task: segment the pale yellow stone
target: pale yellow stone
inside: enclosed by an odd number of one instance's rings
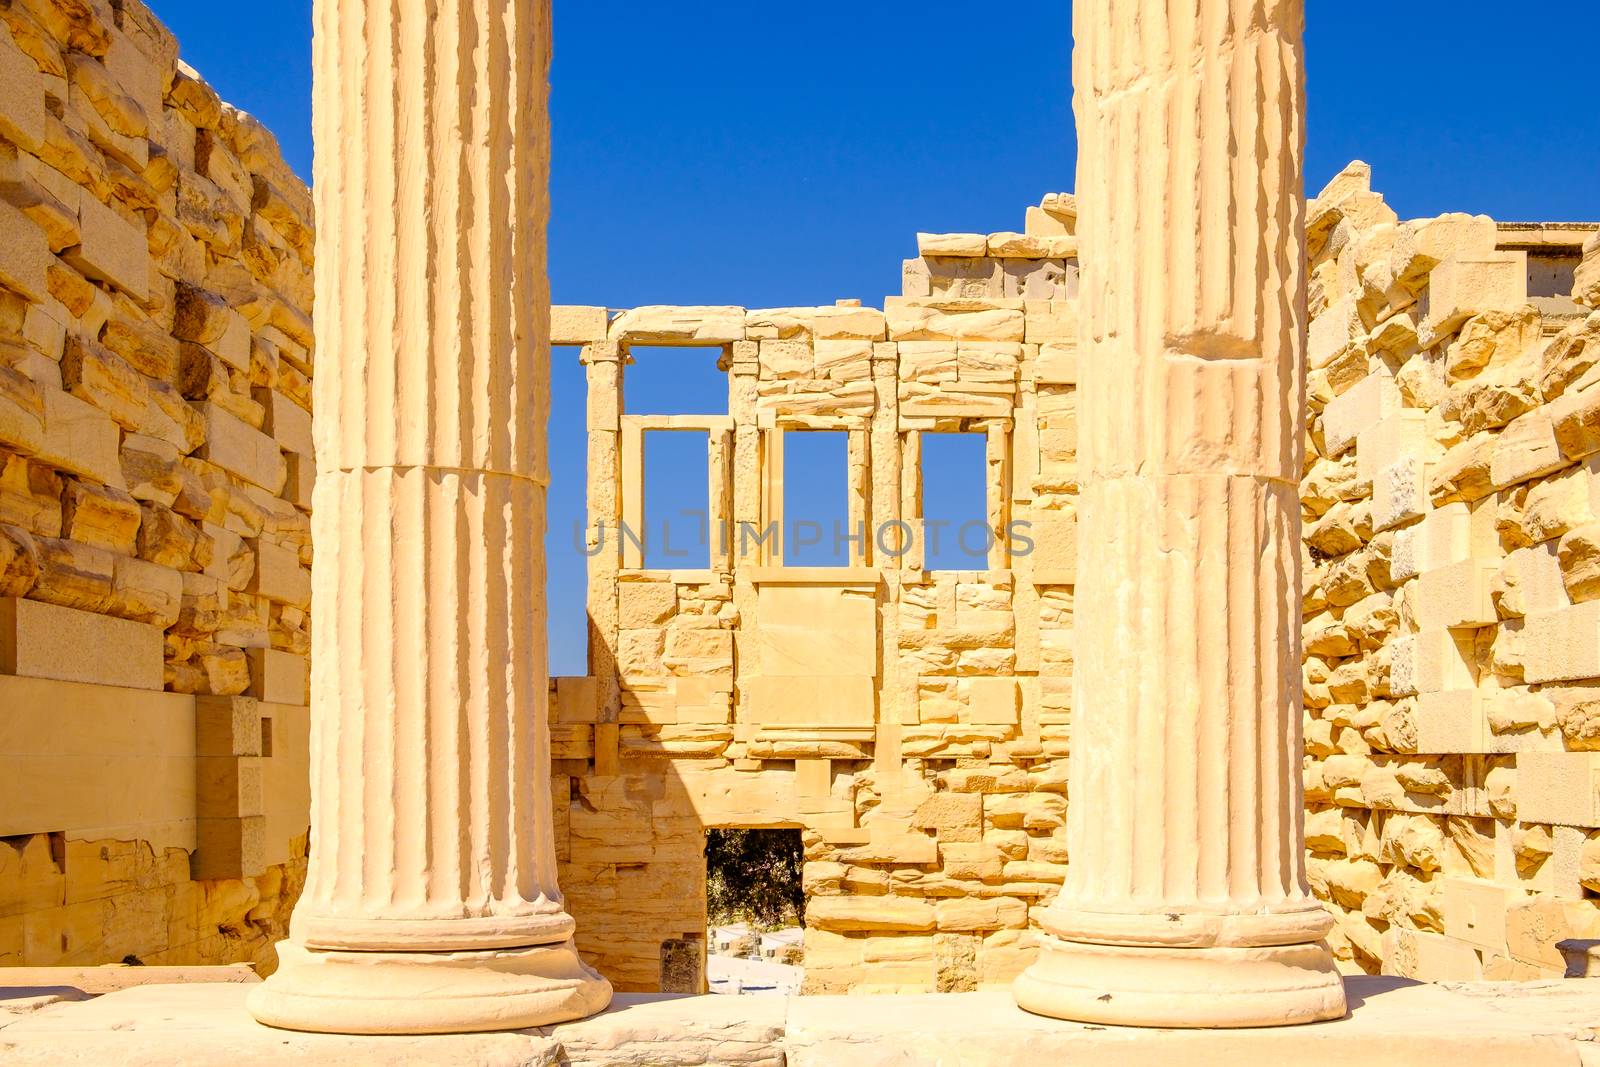
[[[6,836],[54,831],[89,840],[118,837],[180,848],[194,847],[194,698],[156,691],[45,679],[0,676],[0,686],[8,711],[8,743],[0,760],[8,769],[0,779],[0,831]]]
[[[1600,308],[1600,232],[1591,235],[1584,245],[1582,261],[1576,272],[1574,298],[1580,303],[1592,308]]]
[[[919,233],[917,237],[919,255],[926,257],[936,256],[962,258],[980,258],[988,254],[989,240],[985,235],[952,233],[947,234]]]
[[[1288,773],[1301,747],[1296,641],[1260,639],[1283,629],[1277,612],[1298,600],[1298,501],[1275,486],[1301,475],[1304,279],[1296,268],[1305,242],[1299,175],[1304,101],[1295,61],[1258,80],[1266,55],[1298,55],[1303,27],[1301,4],[1281,4],[1226,44],[1203,46],[1177,34],[1163,47],[1123,34],[1104,5],[1074,5],[1081,212],[1077,221],[1086,291],[1097,294],[1079,321],[1083,506],[1078,528],[1080,556],[1095,563],[1078,576],[1078,685],[1096,707],[1078,722],[1072,758],[1071,862],[1065,887],[1039,921],[1047,934],[1039,959],[1014,985],[1019,1005],[1038,1013],[1093,1022],[1200,1027],[1282,1025],[1344,1015],[1344,993],[1323,938],[1332,925],[1305,880],[1298,782]],[[1246,101],[1181,129],[1176,143],[1122,138],[1117,132],[1142,111],[1167,115],[1173,93],[1203,95],[1207,83],[1252,85]],[[1279,769],[1277,778],[1210,806],[1184,793],[1239,760]],[[1242,584],[1249,589],[1250,640],[1216,642],[1206,606]],[[1277,249],[1239,258],[1209,238],[1213,229],[1242,225]],[[1168,769],[1162,790],[1121,790],[1152,757]],[[1182,703],[1169,697],[1173,676],[1202,659],[1208,664]],[[1206,530],[1230,528],[1233,509],[1259,518],[1243,542]],[[1228,212],[1206,207],[1208,159],[1214,159]],[[1233,152],[1236,121],[1253,130],[1244,178]],[[1242,733],[1215,735],[1201,725],[1211,718],[1254,724]],[[1201,160],[1194,170],[1170,167],[1173,152]],[[1225,16],[1221,2],[1200,4],[1198,18]],[[1168,70],[1199,71],[1174,89]],[[1171,615],[1175,586],[1191,607]],[[1168,235],[1154,244],[1140,236],[1151,225]],[[1176,286],[1146,286],[1149,277],[1181,279]],[[1146,205],[1161,204],[1159,223],[1142,215]],[[1229,847],[1233,862],[1206,860]],[[1181,766],[1197,767],[1196,776],[1173,777]],[[1256,843],[1239,852],[1240,834]]]
[[[994,257],[1032,259],[1061,259],[1074,257],[1077,252],[1077,239],[1064,235],[1051,236],[1006,232],[991,234],[988,238],[987,254]]]
[[[745,339],[745,309],[736,307],[675,307],[654,306],[631,309],[617,316],[610,324],[609,339],[617,342],[634,343],[700,345],[733,343]]]
[[[543,615],[542,563],[548,351],[543,221],[547,213],[549,4],[476,1],[470,17],[442,24],[444,38],[398,34],[384,38],[396,77],[423,87],[419,136],[394,137],[407,112],[392,93],[348,78],[355,57],[371,50],[366,31],[319,8],[314,86],[319,114],[318,259],[324,271],[316,333],[339,366],[324,373],[316,416],[315,571],[312,794],[315,849],[279,971],[251,997],[250,1010],[260,1020],[293,1029],[380,1034],[477,1031],[541,1025],[591,1014],[607,1004],[612,988],[577,957],[557,880],[548,764],[527,756],[547,749],[548,677],[535,629]],[[393,201],[394,226],[380,228],[341,183],[352,174],[415,175],[464,160],[495,171],[480,194],[447,204],[425,213]],[[640,313],[612,325],[615,340],[743,340],[744,311],[727,308],[698,316]],[[207,416],[236,442],[227,452],[209,437],[210,458],[275,493],[285,482],[282,457],[213,409]],[[342,267],[377,253],[394,266],[381,280],[337,296]],[[501,84],[470,125],[448,120],[474,84]],[[304,586],[266,584],[269,541],[258,542],[258,588],[298,606]],[[395,392],[393,382],[414,377],[474,383],[478,393],[429,389]],[[333,803],[351,789],[390,796],[397,807]],[[413,327],[391,334],[377,326],[379,306],[396,307]],[[337,753],[358,736],[368,738],[360,765],[347,765]],[[491,296],[440,279],[494,276]],[[405,12],[373,8],[371,18],[407,20],[427,13],[409,0]],[[463,735],[511,740],[465,750],[442,741]],[[429,69],[440,53],[463,57],[464,67]],[[403,683],[419,666],[435,681],[419,687]],[[402,514],[412,521],[367,522],[362,516]],[[508,157],[492,150],[508,142],[523,146]]]
[[[120,436],[116,422],[93,406],[63,391],[47,387],[42,390],[45,436],[37,452],[38,458],[56,467],[82,475],[113,488],[125,488],[118,452]]]
[[[247,652],[250,663],[251,695],[263,701],[288,705],[304,705],[308,698],[309,663],[308,658],[272,649],[252,649]]]
[[[65,252],[62,257],[89,277],[115,286],[137,300],[144,300],[149,291],[150,258],[143,229],[92,197],[83,197],[79,204],[82,244]]]
[[[26,600],[0,599],[0,674],[4,674],[159,691],[162,687],[161,629],[122,619]]]
[[[603,307],[556,305],[551,308],[551,345],[585,345],[603,342],[607,339],[609,318],[607,310]]]
[[[41,301],[47,292],[47,272],[51,259],[45,233],[37,224],[12,204],[0,201],[0,229],[8,236],[3,250],[0,254],[0,286],[33,301]]]

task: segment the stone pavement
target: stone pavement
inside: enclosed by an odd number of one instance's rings
[[[248,984],[145,985],[84,1000],[82,991],[68,990],[60,1000],[38,990],[0,990],[0,1062],[13,1065],[72,1064],[160,1065],[225,1063],[237,1067],[290,1062],[364,1064],[472,1063],[489,1067],[620,1067],[726,1065],[733,1067],[978,1067],[991,1064],[1090,1064],[1237,1067],[1241,1064],[1358,1064],[1369,1067],[1448,1063],[1453,1067],[1600,1067],[1600,980],[1424,985],[1401,979],[1360,977],[1346,981],[1353,1015],[1334,1022],[1270,1030],[1206,1031],[1144,1030],[1066,1023],[1022,1013],[1006,992],[878,998],[856,997],[772,998],[619,996],[610,1010],[588,1021],[522,1032],[469,1036],[358,1038],[293,1033],[261,1027],[242,1006]]]

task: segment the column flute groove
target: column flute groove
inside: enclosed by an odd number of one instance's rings
[[[543,542],[546,518],[549,322],[547,277],[549,0],[316,0],[314,20],[317,246],[316,484],[313,495],[312,838],[310,869],[275,975],[252,994],[249,1007],[260,1021],[287,1028],[353,1033],[459,1032],[540,1026],[593,1013],[609,1002],[610,986],[578,959],[557,878],[550,790]]]

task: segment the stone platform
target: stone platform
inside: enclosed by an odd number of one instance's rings
[[[247,984],[143,985],[96,997],[72,987],[0,989],[0,1062],[7,1064],[227,1065],[234,1067],[300,1062],[351,1065],[470,1063],[484,1067],[699,1067],[706,1064],[745,1067],[977,1067],[991,1065],[1115,1064],[1119,1067],[1238,1067],[1242,1064],[1355,1064],[1370,1067],[1447,1063],[1454,1067],[1600,1067],[1600,980],[1426,985],[1391,978],[1353,978],[1346,983],[1354,1014],[1340,1021],[1278,1030],[1196,1031],[1125,1029],[1064,1023],[1024,1014],[1004,992],[882,998],[841,997],[779,998],[619,996],[611,1010],[592,1020],[534,1031],[451,1037],[351,1038],[276,1031],[254,1023],[243,1007]]]

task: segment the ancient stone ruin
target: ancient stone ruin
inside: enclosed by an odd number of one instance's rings
[[[1149,1062],[1205,1053],[1281,1062],[1326,1039],[1357,1060],[1407,1042],[1463,1062],[1580,1062],[1600,998],[1588,977],[1600,919],[1600,225],[1396,218],[1361,163],[1303,197],[1303,4],[1277,0],[1232,32],[1224,0],[1146,6],[1154,52],[1104,3],[1075,3],[1078,189],[1045,196],[1013,233],[923,235],[885,307],[549,307],[545,270],[549,8],[546,0],[469,0],[477,19],[429,21],[425,4],[318,3],[315,208],[260,124],[218,100],[139,0],[14,0],[0,9],[0,752],[0,967],[0,986],[73,985],[89,1005],[0,999],[0,1053],[42,1063],[63,1049],[136,1063],[175,1026],[197,1059],[276,1054],[606,1063],[1018,1062],[1097,1054],[1128,1034]],[[705,993],[707,830],[796,829],[805,843],[804,997],[643,1001],[634,993]],[[588,675],[549,679],[543,657],[548,346],[588,376]],[[647,553],[647,443],[667,433],[705,442],[705,565],[660,568]],[[800,566],[785,488],[809,435],[834,435],[847,459],[839,565]],[[728,406],[715,415],[631,411],[629,370],[686,348],[719,350]],[[925,511],[928,453],[955,437],[984,456],[980,530],[938,530]],[[429,1034],[518,1028],[518,1034],[365,1044],[312,1034]],[[934,557],[939,534],[969,540],[960,569]],[[464,57],[449,76],[415,77],[436,53]],[[359,74],[378,53],[401,92]]]

